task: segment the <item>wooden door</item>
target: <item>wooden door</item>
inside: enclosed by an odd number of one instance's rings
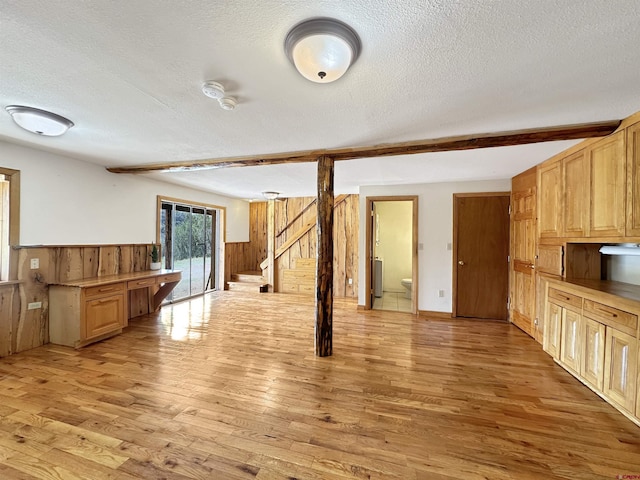
[[[605,336],[605,326],[594,320],[584,317],[582,325],[582,347],[583,345],[582,359],[580,363],[580,375],[593,387],[602,392],[604,377]]]
[[[584,149],[564,159],[563,160],[564,188],[563,220],[564,237],[584,237],[589,235],[589,210],[588,206],[590,203],[590,171],[588,158],[585,154]]]
[[[640,123],[636,123],[626,129],[627,137],[627,183],[628,187],[627,194],[627,213],[626,236],[640,236]]]
[[[536,300],[536,282],[534,269],[536,245],[536,235],[535,224],[537,207],[536,200],[536,171],[535,167],[513,178],[512,183],[511,212],[511,281],[510,304],[510,318],[513,323],[528,334],[533,336],[535,328],[534,324]]]
[[[538,229],[539,237],[543,238],[550,237],[555,238],[560,236],[562,232],[562,177],[561,162],[557,161],[551,164],[539,167],[538,172]]]
[[[636,395],[637,340],[632,336],[609,327],[606,327],[605,365],[604,378],[604,393],[613,401],[626,411],[633,413],[635,407]]]
[[[625,132],[621,131],[610,136],[588,149],[588,153],[590,161],[590,195],[591,199],[590,222],[590,237],[612,236],[617,237],[624,236],[626,221],[625,215],[626,203],[626,167]]]
[[[564,366],[578,374],[580,370],[581,335],[580,337],[581,314],[563,308],[562,314],[561,345],[560,358]]]
[[[507,320],[509,229],[509,193],[497,194],[454,194],[454,201],[454,316]]]

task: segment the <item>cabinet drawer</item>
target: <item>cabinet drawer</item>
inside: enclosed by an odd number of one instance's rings
[[[158,284],[164,283],[177,282],[181,280],[181,273],[177,272],[175,273],[174,273],[163,275],[157,278],[156,280]]]
[[[617,309],[613,307],[589,300],[585,300],[584,305],[584,315],[599,321],[604,324],[628,334],[636,337],[638,322],[638,317],[634,314]]]
[[[582,298],[578,296],[565,292],[553,288],[549,288],[548,295],[549,301],[555,303],[575,312],[581,313],[582,303]]]
[[[127,287],[129,291],[130,290],[147,287],[152,286],[156,284],[156,280],[155,276],[150,278],[144,278],[136,280],[132,280],[127,283]]]
[[[124,295],[119,294],[103,298],[90,300],[85,303],[85,323],[82,329],[82,340],[88,339],[108,333],[121,330],[124,325]]]
[[[122,283],[117,283],[86,288],[85,291],[85,297],[87,298],[101,296],[109,294],[119,293],[124,291],[124,283],[120,282]]]

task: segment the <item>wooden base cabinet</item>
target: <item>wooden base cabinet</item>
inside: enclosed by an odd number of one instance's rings
[[[581,315],[568,309],[563,309],[562,314],[561,342],[560,359],[564,366],[575,373],[579,373],[580,367],[581,341],[580,337],[581,325]]]
[[[640,287],[626,284],[596,280],[576,280],[572,283],[561,279],[547,279],[545,314],[544,350],[555,358],[557,363],[640,426],[640,397],[638,393],[640,368],[638,333],[640,310]]]
[[[595,390],[603,391],[604,377],[605,341],[605,326],[598,322],[584,316],[581,329],[582,357],[580,364],[580,374]]]
[[[631,336],[607,326],[606,331],[605,364],[604,373],[604,394],[629,413],[634,413],[635,408],[637,379],[637,339]]]

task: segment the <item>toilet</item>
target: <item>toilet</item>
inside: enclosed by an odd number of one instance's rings
[[[402,285],[405,289],[405,298],[411,299],[412,297],[412,278],[405,278],[400,281]]]

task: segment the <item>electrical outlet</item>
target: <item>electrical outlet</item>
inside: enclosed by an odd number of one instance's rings
[[[452,249],[452,243],[447,243],[446,248],[446,250],[451,251]]]
[[[353,285],[353,280],[352,278],[348,278],[348,285]]]
[[[424,251],[424,245],[423,243],[419,243],[418,246],[418,250],[422,251],[423,249]]]
[[[28,303],[28,310],[32,310],[41,308],[42,306],[42,302],[30,302],[32,303]]]
[[[443,298],[445,295],[445,291],[441,289],[442,290],[438,290],[438,297]]]
[[[39,258],[32,258],[30,261],[30,269],[38,269],[39,267]]]

